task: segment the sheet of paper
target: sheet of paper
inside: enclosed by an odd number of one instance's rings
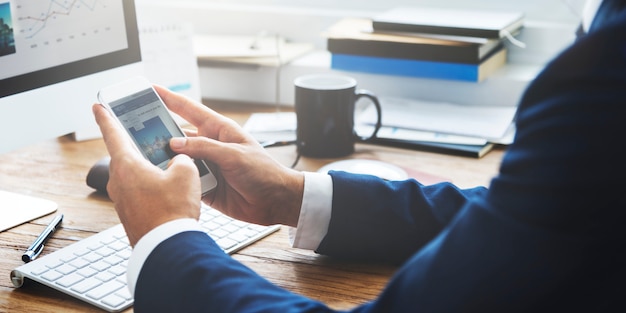
[[[470,106],[439,102],[432,102],[390,97],[384,97],[380,99],[382,108],[382,124],[385,126],[447,134],[481,138],[489,140],[499,140],[506,135],[514,119],[517,109],[516,107],[497,106]],[[373,125],[376,119],[376,114],[374,106],[368,106],[357,118],[357,122]]]
[[[0,232],[56,211],[58,206],[57,203],[49,200],[16,193],[8,192],[0,190],[0,197],[2,205],[0,208]]]
[[[295,112],[277,112],[273,113],[253,113],[242,127],[256,138],[259,142],[272,141],[291,141],[296,139],[296,132],[297,122]]]

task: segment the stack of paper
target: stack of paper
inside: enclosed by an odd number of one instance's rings
[[[382,124],[386,129],[382,132],[398,138],[406,138],[413,131],[429,132],[433,138],[432,141],[440,141],[442,137],[455,138],[456,142],[447,141],[451,143],[458,143],[463,144],[470,142],[486,141],[504,144],[509,144],[511,140],[511,128],[517,108],[505,106],[471,106],[448,103],[424,101],[400,98],[385,97],[380,99],[383,112],[382,117]],[[368,106],[357,118],[357,123],[363,126],[374,125],[376,121],[376,112],[374,106]]]
[[[517,107],[472,106],[467,106],[448,103],[431,102],[397,98],[381,98],[382,114],[382,126],[373,143],[474,157],[480,158],[493,149],[496,144],[508,144],[512,142],[515,130],[514,119]],[[376,114],[374,106],[369,106],[358,115],[355,122],[359,133],[370,133],[375,124]]]

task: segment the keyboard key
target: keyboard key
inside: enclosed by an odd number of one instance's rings
[[[64,264],[54,269],[64,275],[67,275],[75,271],[76,269],[76,268],[68,264]]]
[[[47,266],[42,266],[34,268],[31,272],[34,275],[41,275],[47,271],[50,270]]]
[[[111,255],[103,259],[103,261],[111,265],[116,265],[126,260],[116,255]]]
[[[94,269],[90,267],[86,267],[77,271],[78,274],[84,277],[90,277],[97,274],[98,273],[100,273]]]
[[[213,231],[219,228],[220,226],[221,225],[213,222],[208,222],[204,224],[203,223],[203,228],[204,227],[210,231]]]
[[[133,251],[129,249],[125,249],[117,253],[117,257],[118,256],[126,260],[128,260],[130,257],[132,252]]]
[[[110,266],[111,265],[107,263],[101,260],[94,263],[89,266],[97,271],[102,271],[107,270]]]
[[[98,272],[96,276],[95,274],[95,277],[103,282],[106,282],[111,280],[117,277],[118,276],[114,274],[107,271],[108,272]]]
[[[109,247],[109,248],[113,249],[118,252],[128,248],[128,244],[121,241],[116,240],[116,241],[110,244]]]
[[[122,288],[126,285],[118,281],[114,280],[98,286],[90,291],[86,294],[89,297],[93,299],[98,300],[104,297],[105,296],[110,294],[117,290]]]
[[[111,267],[108,271],[118,276],[123,275],[126,273],[126,267],[121,265],[118,265]]]
[[[60,258],[61,261],[65,263],[68,263],[76,259],[78,257],[74,255],[70,255]]]
[[[225,216],[217,216],[213,221],[218,224],[223,225],[228,224],[230,221],[230,219]]]
[[[77,250],[73,251],[73,254],[77,256],[81,256],[86,255],[86,254],[91,252],[91,250],[89,249],[83,248],[79,248],[81,249],[75,249]]]
[[[117,241],[117,238],[110,236],[111,237],[106,237],[101,239],[100,242],[105,246],[110,246],[113,242]]]
[[[229,233],[225,230],[221,229],[217,229],[215,230],[210,232],[210,235],[215,238],[222,238],[228,235]]]
[[[69,264],[79,269],[83,268],[85,267],[92,263],[82,258],[78,258],[74,260]]]
[[[82,259],[87,262],[89,263],[93,263],[103,258],[103,256],[94,252],[90,252],[90,253],[83,256]]]
[[[98,280],[94,279],[88,279],[80,282],[72,287],[71,290],[72,290],[80,294],[82,294],[102,284],[103,283]]]
[[[253,237],[259,234],[259,231],[252,229],[248,227],[246,227],[243,231],[247,237]]]
[[[120,297],[126,300],[132,300],[133,298],[133,297],[128,289],[129,288],[123,288],[119,290],[115,293],[115,294]]]
[[[86,278],[82,276],[77,273],[73,273],[69,275],[64,276],[55,282],[63,287],[68,288],[73,285],[85,279]]]
[[[106,257],[111,255],[117,252],[115,251],[117,250],[112,249],[108,247],[102,247],[96,250],[95,249],[95,253],[104,257]]]
[[[240,233],[234,233],[230,235],[229,234],[228,238],[237,242],[242,242],[246,240],[248,240],[249,237],[244,234]]]
[[[111,294],[113,295],[109,295],[102,299],[102,303],[114,308],[118,307],[124,304],[129,299],[125,299],[121,297],[116,294]]]
[[[98,242],[93,241],[95,242],[90,242],[90,244],[87,248],[90,250],[97,250],[103,247],[104,246],[101,242],[97,241]]]
[[[57,259],[52,260],[52,259],[48,261],[46,264],[46,266],[51,269],[55,268],[64,264],[65,263]]]
[[[63,275],[63,274],[54,270],[51,270],[40,276],[44,279],[52,282],[64,276]]]
[[[231,223],[230,223],[223,226],[222,229],[229,233],[232,233],[237,231],[241,228]]]
[[[233,247],[237,244],[237,242],[228,238],[220,238],[222,239],[218,239],[216,242],[221,248],[225,250],[229,249]]]

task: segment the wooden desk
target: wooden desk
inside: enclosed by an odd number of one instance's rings
[[[63,226],[46,245],[42,256],[117,224],[119,220],[109,199],[96,193],[85,184],[86,174],[92,165],[107,154],[102,140],[75,142],[68,135],[11,152],[0,155],[0,189],[46,198],[55,201],[59,204],[58,212],[65,214]],[[313,252],[288,247],[287,228],[282,229],[257,243],[236,253],[234,257],[276,284],[287,289],[321,301],[334,308],[349,308],[375,298],[396,269],[389,266],[343,262],[317,255]],[[22,264],[21,255],[52,217],[46,216],[0,233],[0,312],[102,312],[95,307],[47,287],[34,283],[15,290],[9,278],[10,271]],[[503,153],[503,149],[496,149],[480,159],[453,156],[361,144],[357,145],[356,152],[351,158],[379,159],[395,164],[426,180],[447,179],[462,187],[469,187],[488,184],[490,179],[497,171]],[[215,109],[243,123],[252,110],[264,110],[258,107],[246,108],[215,104]],[[296,158],[295,146],[268,149],[278,160],[289,167]],[[296,169],[314,171],[335,159],[312,159],[302,157],[297,165]]]

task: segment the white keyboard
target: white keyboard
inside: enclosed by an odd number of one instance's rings
[[[131,253],[131,248],[121,223],[108,229],[18,267],[11,272],[13,286],[22,287],[25,277],[58,290],[110,312],[119,312],[133,305],[133,298],[127,289],[126,272],[127,263]],[[200,220],[201,225],[223,250],[230,254],[278,230],[280,226],[260,226],[235,220],[203,204]]]

